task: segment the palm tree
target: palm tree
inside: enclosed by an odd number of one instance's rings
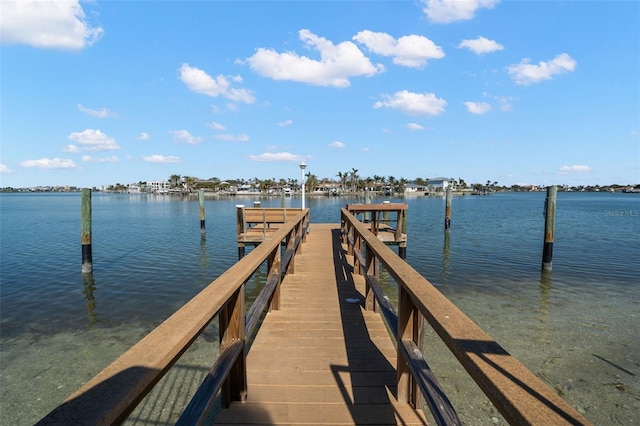
[[[365,180],[367,190],[368,189],[372,189],[373,184],[374,182],[374,178],[368,177]]]
[[[355,192],[357,188],[358,180],[358,176],[357,174],[358,170],[354,168],[352,168],[351,175],[351,179],[352,191]]]
[[[346,190],[347,186],[347,181],[349,176],[349,172],[347,171],[343,172],[338,172],[337,176],[340,178],[341,191],[343,192]]]
[[[191,176],[185,176],[183,179],[184,184],[184,188],[186,192],[192,192],[195,186],[196,180],[196,178]]]
[[[397,182],[394,176],[389,176],[388,178],[388,182],[390,187],[393,193],[396,189],[396,186]]]
[[[178,187],[180,183],[181,179],[181,176],[176,174],[172,175],[171,175],[169,179],[169,185],[170,189],[174,189]]]
[[[316,188],[318,181],[317,176],[309,172],[304,176],[306,176],[305,185],[307,192],[312,192]]]
[[[401,177],[399,181],[398,187],[398,191],[400,192],[404,192],[406,187],[406,185],[408,182],[408,180],[402,177]]]

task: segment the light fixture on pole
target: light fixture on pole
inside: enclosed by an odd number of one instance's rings
[[[305,188],[304,175],[304,171],[306,167],[307,166],[305,162],[301,162],[299,166],[301,170],[301,175],[302,195],[302,209],[305,209]]]

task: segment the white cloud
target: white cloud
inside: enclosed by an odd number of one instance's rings
[[[197,144],[203,142],[203,138],[199,136],[194,136],[190,134],[191,133],[184,129],[180,130],[170,131],[173,137],[175,142],[184,142],[188,144]]]
[[[405,90],[397,92],[393,95],[382,95],[385,101],[379,101],[374,104],[374,108],[388,107],[387,108],[397,109],[406,114],[413,115],[438,115],[442,113],[447,103],[444,99],[438,98],[432,93],[415,93]]]
[[[272,49],[260,48],[247,61],[253,71],[263,76],[278,80],[288,80],[322,86],[347,87],[351,84],[348,78],[359,76],[372,76],[384,70],[381,65],[374,66],[353,42],[347,41],[334,45],[331,41],[312,33],[308,30],[303,29],[298,32],[300,38],[308,48],[314,49],[320,52],[320,60],[312,59],[306,56],[300,56],[294,52],[279,53]]]
[[[559,174],[567,174],[576,172],[580,173],[589,172],[591,171],[591,168],[587,165],[565,165],[558,169]]]
[[[515,80],[516,84],[523,85],[527,85],[550,79],[555,75],[574,71],[577,62],[566,53],[562,53],[550,61],[546,62],[540,61],[537,65],[529,63],[529,59],[524,59],[518,64],[514,64],[507,67],[507,71]]]
[[[304,161],[308,159],[308,157],[303,155],[298,155],[292,154],[288,152],[281,152],[279,153],[265,153],[258,155],[249,155],[248,158],[252,161],[266,162],[279,161],[286,161],[297,162]]]
[[[78,50],[91,45],[100,38],[104,31],[101,27],[93,27],[87,22],[85,14],[78,1],[64,0],[20,0],[18,1],[2,1],[2,13],[0,13],[0,37],[3,43],[10,44],[14,43],[27,44],[34,47],[43,48]]]
[[[55,158],[51,159],[45,158],[34,160],[27,160],[20,163],[20,167],[31,168],[37,168],[46,170],[63,169],[70,169],[77,168],[76,164],[72,160],[68,159]]]
[[[423,12],[428,16],[429,20],[435,23],[449,23],[457,21],[473,19],[476,11],[480,8],[492,8],[499,3],[499,0],[423,0],[424,7]]]
[[[251,91],[243,88],[237,88],[231,87],[231,83],[224,75],[219,75],[214,78],[209,75],[204,71],[198,68],[192,67],[185,63],[180,67],[180,79],[191,91],[213,97],[217,97],[222,96],[235,102],[240,102],[248,104],[252,104],[256,101]],[[234,84],[243,80],[238,77],[230,77]]]
[[[214,122],[207,124],[208,126],[217,131],[222,131],[226,130],[226,127],[223,125],[219,123],[214,121]]]
[[[511,101],[515,99],[511,97],[506,97],[502,96],[504,97],[495,97],[495,99],[499,102],[501,110],[507,112],[512,110],[513,108]]]
[[[480,115],[490,111],[492,109],[491,105],[485,102],[476,102],[466,101],[468,102],[464,102],[464,104],[469,112]]]
[[[103,163],[107,162],[112,163],[119,162],[119,161],[118,157],[114,156],[109,156],[100,158],[92,157],[88,155],[84,155],[83,157],[82,155],[82,161],[85,162],[94,162]]]
[[[285,121],[277,123],[279,127],[287,127],[293,125],[293,120],[285,120]]]
[[[429,59],[439,59],[444,57],[445,55],[441,47],[437,46],[434,42],[424,36],[416,35],[403,36],[396,40],[390,35],[386,33],[376,32],[367,30],[357,33],[353,38],[354,40],[364,45],[371,51],[377,54],[385,56],[392,56],[395,64],[408,67],[419,68],[423,67]]]
[[[475,39],[467,39],[462,41],[458,46],[460,48],[467,48],[477,54],[480,55],[497,51],[503,50],[504,46],[500,44],[493,40],[490,40],[481,36]]]
[[[106,118],[113,115],[113,113],[105,108],[97,109],[91,109],[86,107],[81,104],[76,105],[80,111],[88,115],[99,118]]]
[[[245,142],[249,140],[249,136],[245,134],[236,135],[226,134],[219,134],[214,136],[212,136],[216,139],[225,141],[238,142]]]
[[[147,140],[151,137],[150,136],[147,132],[141,132],[139,136],[135,139],[142,140]]]
[[[150,156],[145,156],[143,157],[143,161],[147,162],[158,163],[176,163],[181,162],[183,161],[179,158],[181,157],[173,156],[167,156],[155,154]]]
[[[100,151],[111,150],[116,150],[120,148],[116,141],[99,130],[87,129],[82,132],[74,132],[69,135],[68,139],[80,145],[86,150]],[[68,145],[67,148],[71,148]]]
[[[11,171],[8,167],[3,164],[0,164],[0,173],[10,173]]]
[[[414,131],[423,130],[424,128],[425,127],[417,123],[407,123],[406,128]]]
[[[62,148],[62,151],[65,152],[74,153],[78,153],[82,151],[82,149],[75,145],[71,144],[69,144]]]
[[[327,146],[334,148],[343,148],[346,146],[345,143],[344,143],[340,141],[335,141],[331,143]]]

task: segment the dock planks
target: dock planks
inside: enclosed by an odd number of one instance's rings
[[[410,405],[398,403],[394,397],[396,382],[396,350],[380,316],[364,309],[364,278],[352,275],[352,266],[340,244],[338,224],[312,224],[306,243],[302,247],[302,254],[296,257],[295,273],[287,276],[282,284],[281,310],[268,313],[247,356],[248,398],[246,402],[235,402],[227,409],[223,409],[215,421],[218,425],[235,424],[315,424],[350,425],[383,424],[424,425],[426,421],[421,410],[415,411]]]

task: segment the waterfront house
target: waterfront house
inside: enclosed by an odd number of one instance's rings
[[[456,190],[456,180],[452,178],[438,177],[432,178],[427,180],[427,184],[429,192],[443,192],[450,188],[454,191]]]

